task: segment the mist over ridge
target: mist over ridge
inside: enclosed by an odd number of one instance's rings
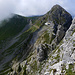
[[[40,15],[43,15],[51,9],[53,5],[58,4],[68,11],[70,13],[71,13],[72,16],[74,16],[75,14],[73,11],[75,10],[74,6],[73,6],[75,2],[74,0],[62,0],[64,1],[58,0],[60,1],[56,0],[37,0],[39,1],[33,0],[7,0],[3,1],[5,0],[0,0],[0,20],[7,19],[5,18],[11,17],[11,13],[18,14],[24,16]]]

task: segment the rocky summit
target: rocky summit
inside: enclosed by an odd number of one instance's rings
[[[51,10],[46,13],[46,14],[42,16],[26,17],[24,17],[16,14],[15,13],[13,17],[8,19],[9,20],[3,20],[0,24],[0,75],[75,75],[75,17],[72,21],[72,16],[63,8],[59,5],[54,5],[51,9]]]

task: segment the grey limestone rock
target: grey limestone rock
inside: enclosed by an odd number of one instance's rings
[[[64,37],[65,33],[64,27],[60,25],[58,25],[58,28],[56,36],[57,41],[55,42],[59,43],[62,39]]]
[[[40,44],[37,50],[38,56],[38,58],[39,62],[40,62],[47,58],[47,53],[48,49],[45,44],[41,44],[41,46]]]
[[[49,19],[53,21],[54,21],[54,23],[61,25],[62,25],[67,28],[71,25],[72,17],[66,10],[59,5],[56,5],[52,7],[51,11],[48,12],[49,16]]]

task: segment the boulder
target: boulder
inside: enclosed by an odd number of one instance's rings
[[[49,72],[45,72],[44,75],[50,75],[50,73]]]
[[[58,24],[58,28],[56,36],[57,41],[56,42],[57,44],[62,40],[65,35],[65,31],[63,26],[59,25]]]
[[[40,44],[38,48],[37,48],[38,60],[40,62],[47,58],[47,53],[48,49],[45,44],[41,44],[41,46]]]
[[[26,69],[27,73],[29,73],[31,70],[31,66],[29,65],[28,64]]]

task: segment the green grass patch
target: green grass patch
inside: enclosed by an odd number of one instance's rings
[[[34,73],[37,71],[37,61],[36,60],[29,66],[31,66]]]
[[[74,65],[73,64],[69,64],[69,68],[70,69],[66,70],[66,74],[64,75],[75,75],[75,71],[74,73],[72,70],[74,67]]]
[[[74,34],[75,30],[75,29],[74,29],[71,36]]]
[[[16,35],[23,30],[22,30],[25,27],[25,25],[27,25],[29,23],[27,22],[27,18],[22,17],[17,15],[12,18],[9,21],[6,21],[6,23],[4,23],[5,25],[2,26],[2,27],[0,27],[0,40],[4,40],[6,39],[14,36]],[[3,23],[2,24],[3,24]]]

